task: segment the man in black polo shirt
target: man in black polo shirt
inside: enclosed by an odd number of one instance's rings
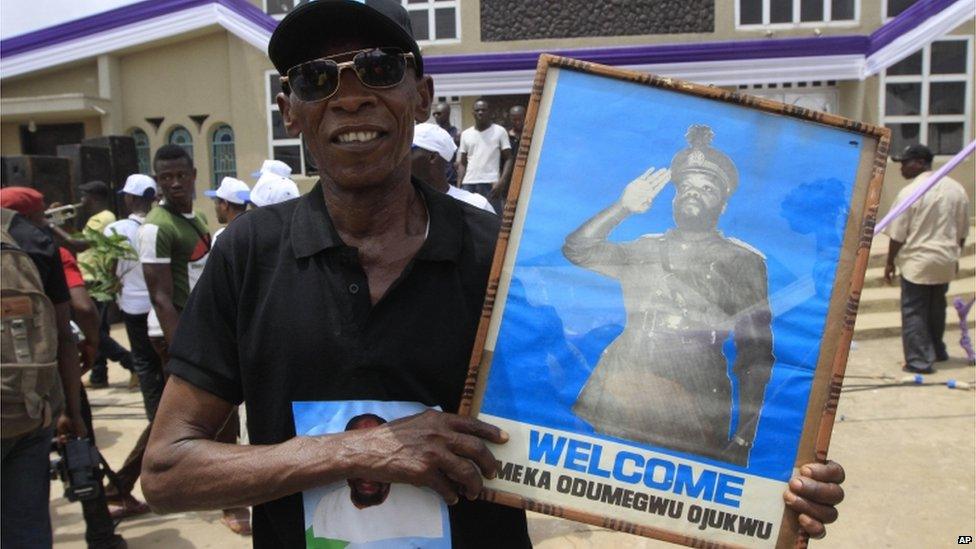
[[[414,123],[428,119],[433,92],[405,11],[397,0],[321,0],[301,5],[279,24],[269,44],[269,56],[285,79],[277,101],[287,131],[303,136],[322,175],[318,187],[304,197],[253,211],[230,226],[218,242],[182,317],[172,349],[171,377],[163,396],[144,464],[143,486],[148,502],[161,512],[252,505],[255,547],[298,547],[318,536],[304,521],[303,494],[355,478],[425,487],[450,505],[442,541],[455,547],[530,547],[524,512],[474,499],[481,490],[483,478],[495,476],[495,461],[483,442],[503,443],[508,436],[489,424],[453,414],[457,409],[483,301],[499,223],[497,217],[465,205],[410,178],[410,151]],[[815,465],[803,479],[790,506],[802,513],[801,523],[816,536],[835,515],[832,505],[841,498],[839,467]],[[299,408],[321,404],[323,423],[335,424],[367,411],[395,420],[373,427],[350,431],[295,427]],[[251,446],[235,446],[211,441],[234,405],[246,402]]]

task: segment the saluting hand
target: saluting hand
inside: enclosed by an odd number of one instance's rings
[[[657,169],[652,167],[629,183],[621,195],[620,204],[631,213],[642,213],[648,210],[655,198],[670,180],[671,171],[665,168]]]

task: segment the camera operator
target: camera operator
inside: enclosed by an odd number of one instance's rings
[[[34,189],[18,187],[0,189],[0,204],[3,208],[3,287],[19,291],[15,297],[5,296],[4,311],[3,379],[5,399],[10,399],[8,392],[23,391],[24,413],[4,417],[2,448],[2,523],[0,527],[0,544],[4,547],[51,547],[52,540],[49,510],[49,456],[53,434],[52,418],[58,413],[57,430],[67,441],[70,437],[84,438],[91,433],[90,411],[80,385],[79,352],[70,329],[71,299],[60,252],[46,228],[43,195]],[[83,509],[88,527],[86,539],[90,548],[126,548],[126,542],[116,534],[105,504],[96,454],[95,467],[89,469],[97,484],[93,492],[84,493]],[[23,389],[22,380],[29,370],[28,365],[43,364],[56,348],[57,381],[44,384],[50,377],[42,367],[36,369],[38,382],[32,390]],[[8,341],[17,339],[13,332],[23,320],[33,320],[36,328],[20,342]],[[41,290],[49,302],[31,301],[30,293]],[[43,310],[47,304],[53,306],[53,318]],[[39,398],[43,403],[39,412],[32,404]],[[30,262],[22,261],[23,252],[29,256]]]

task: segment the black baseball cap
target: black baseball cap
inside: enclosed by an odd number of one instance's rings
[[[268,55],[278,72],[283,75],[292,67],[306,61],[319,57],[321,46],[338,36],[353,38],[367,37],[377,40],[376,46],[382,47],[393,46],[414,54],[417,75],[423,74],[423,65],[420,49],[414,37],[408,13],[397,0],[316,0],[301,5],[289,14],[278,24],[269,41]]]
[[[892,160],[896,162],[903,162],[907,160],[917,159],[921,159],[927,162],[931,162],[933,158],[933,154],[929,148],[925,145],[916,143],[907,146],[900,155],[891,157]]]
[[[107,197],[111,194],[111,190],[108,184],[102,181],[94,180],[79,185],[78,188],[82,193],[94,195],[98,196]]]

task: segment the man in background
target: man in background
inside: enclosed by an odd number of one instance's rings
[[[130,215],[109,225],[104,231],[106,236],[117,234],[125,236],[135,253],[135,258],[118,262],[116,272],[122,287],[118,302],[131,348],[133,369],[137,376],[149,425],[144,430],[117,475],[118,485],[110,485],[107,493],[112,519],[120,519],[149,512],[148,507],[130,495],[141,468],[141,459],[164,385],[164,378],[161,361],[149,338],[148,319],[151,308],[149,295],[138,254],[138,233],[155,201],[157,194],[157,185],[151,177],[141,174],[133,174],[128,177],[120,194]]]
[[[910,373],[927,374],[934,373],[934,363],[944,361],[949,357],[943,339],[947,307],[946,298],[949,283],[955,276],[958,269],[958,260],[968,234],[970,209],[966,191],[960,183],[946,175],[883,231],[891,238],[884,274],[885,280],[891,285],[897,267],[901,272],[901,297],[902,335],[905,363],[903,370]],[[918,190],[931,175],[932,152],[923,144],[914,144],[906,147],[901,156],[891,158],[900,163],[902,176],[913,181],[898,193],[894,203],[898,204]]]
[[[474,105],[475,126],[462,131],[458,153],[458,178],[463,189],[488,197],[490,192],[501,182],[506,180],[510,177],[513,165],[513,157],[507,132],[501,125],[491,123],[488,102],[484,99],[479,99]]]
[[[513,158],[518,154],[519,147],[525,119],[525,108],[519,105],[515,105],[509,109],[508,114],[509,124],[508,135],[511,146]],[[496,211],[502,211],[507,197],[511,182],[511,172],[509,172],[509,176],[505,179],[491,192],[489,197],[493,206]]]
[[[131,370],[132,358],[130,352],[123,347],[111,337],[108,315],[110,302],[96,301],[100,317],[100,335],[98,353],[89,376],[88,387],[101,388],[109,387],[107,361],[111,360],[120,363],[126,370]],[[101,233],[110,224],[116,221],[116,217],[110,208],[111,188],[103,181],[91,181],[80,185],[82,210],[86,212],[94,212],[85,223],[84,229]],[[86,241],[59,235],[68,249],[76,254],[78,262],[85,280],[89,284],[93,282],[93,275],[85,266],[94,260],[94,252]]]
[[[460,141],[460,132],[457,127],[453,126],[450,121],[451,107],[448,103],[441,101],[434,106],[432,116],[437,125],[448,133],[455,145],[455,150]],[[456,154],[448,162],[445,167],[445,172],[447,183],[453,187],[457,187],[458,183],[457,176],[457,170],[455,166],[456,158]]]
[[[441,101],[436,104],[433,109],[432,116],[436,124],[448,133],[456,145],[460,143],[460,132],[457,127],[453,126],[450,121],[451,107],[448,103]]]
[[[89,369],[94,361],[100,335],[100,317],[97,306],[88,291],[78,264],[73,254],[66,247],[59,247],[65,277],[71,297],[72,320],[76,323],[84,339],[78,345],[81,352],[81,365],[80,376]],[[90,548],[107,548],[126,547],[115,533],[114,516],[108,506],[107,492],[103,480],[106,475],[111,479],[116,478],[106,462],[95,468],[98,482],[102,489],[94,498],[80,501],[86,526],[85,540]],[[80,389],[81,411],[92,445],[97,446],[91,406],[83,384]],[[130,493],[125,493],[125,499],[134,514],[144,514],[150,511],[146,504],[135,499]]]
[[[199,278],[211,250],[211,239],[205,217],[193,208],[197,172],[192,159],[184,149],[175,145],[166,145],[157,150],[153,163],[156,182],[163,198],[161,202],[151,209],[138,233],[139,256],[152,306],[163,334],[162,338],[150,338],[164,365],[169,361],[169,348],[175,335],[182,311],[193,287]],[[245,508],[224,509],[223,522],[234,532],[243,535],[250,534],[249,511]],[[217,440],[233,443],[237,438],[238,421],[235,415],[226,422],[226,426],[217,436]],[[140,467],[132,469],[137,475],[141,468],[141,454],[139,455]]]
[[[151,177],[141,174],[133,174],[128,177],[120,194],[130,215],[107,226],[104,231],[105,236],[124,235],[137,256],[132,259],[119,261],[115,269],[122,288],[117,302],[121,311],[131,349],[133,370],[138,376],[147,415],[151,421],[162,392],[163,378],[160,361],[149,340],[147,324],[148,315],[151,309],[149,294],[138,255],[139,244],[137,234],[154,202],[157,194],[157,185]]]
[[[213,199],[218,222],[224,225],[213,234],[214,243],[228,224],[246,211],[249,198],[250,190],[246,183],[238,179],[230,177],[224,177],[216,190],[205,190],[204,194]]]
[[[495,212],[488,200],[483,196],[450,185],[445,174],[445,166],[449,165],[456,152],[457,148],[449,133],[437,125],[429,123],[422,123],[414,126],[414,136],[411,154],[411,172],[413,176],[428,184],[436,190],[491,213]]]

